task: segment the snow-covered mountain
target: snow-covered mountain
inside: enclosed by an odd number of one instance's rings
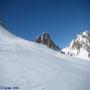
[[[0,42],[3,41],[9,41],[17,38],[17,37],[7,30],[6,26],[2,20],[0,20]]]
[[[22,42],[29,43],[29,41],[22,39],[22,38],[15,35],[10,32],[9,31],[6,27],[6,26],[2,20],[0,20],[0,43],[9,44],[7,43],[17,44],[21,44]]]
[[[43,45],[25,40],[16,36],[11,33],[5,28],[0,25],[0,89],[3,90],[90,90],[90,61],[87,61],[69,56],[59,53],[58,52],[51,49],[50,49],[44,45]]]
[[[77,36],[74,40],[72,40],[69,46],[63,49],[63,51],[67,54],[72,56],[76,56],[82,58],[86,58],[84,59],[89,58],[90,60],[90,32],[86,31],[84,32],[83,32],[78,35]]]

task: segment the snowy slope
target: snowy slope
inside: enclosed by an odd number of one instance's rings
[[[15,36],[15,38],[10,38],[10,39],[6,41],[2,39],[2,41],[0,41],[0,88],[10,87],[13,88],[13,87],[17,87],[19,88],[15,90],[90,90],[90,62],[88,61],[83,60],[71,57],[57,52],[44,46],[45,45],[38,44],[24,40]],[[8,35],[12,36],[12,35],[8,33]],[[5,35],[4,34],[2,35],[7,36],[7,34]],[[1,90],[5,90],[7,89],[3,89]],[[16,89],[12,89],[10,90],[14,90]],[[1,27],[0,29],[1,31]]]
[[[8,41],[13,39],[17,37],[16,36],[12,34],[6,30],[5,31],[6,28],[1,25],[3,24],[0,24],[0,41]]]
[[[77,57],[86,59],[86,58],[90,60],[90,32],[86,31],[84,32],[83,32],[77,35],[77,37],[73,40],[71,42],[69,46],[63,49],[64,52],[69,55],[73,56],[77,56]]]

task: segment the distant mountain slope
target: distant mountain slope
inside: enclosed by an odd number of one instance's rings
[[[45,31],[42,35],[38,35],[38,36],[35,41],[38,43],[40,43],[48,46],[48,47],[53,49],[57,51],[60,51],[59,45],[58,47],[51,38],[49,34],[46,32]]]
[[[73,39],[69,46],[62,50],[67,54],[72,56],[76,56],[81,58],[85,58],[85,59],[89,57],[90,59],[90,32],[87,31],[83,32],[78,35],[77,36],[74,40]]]

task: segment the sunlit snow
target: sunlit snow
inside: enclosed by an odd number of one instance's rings
[[[35,42],[30,42],[26,40],[19,38],[18,39],[15,35],[14,40],[11,36],[13,36],[11,33],[7,35],[7,34],[3,32],[2,39],[0,42],[0,86],[5,87],[17,87],[19,88],[15,90],[90,90],[90,61],[80,59],[76,58],[66,55],[59,53],[43,45],[34,43]],[[6,40],[5,42],[5,40],[8,36],[10,40],[11,41]],[[0,33],[2,31],[0,26]],[[6,38],[4,38],[5,36]],[[10,35],[10,38],[9,36]]]

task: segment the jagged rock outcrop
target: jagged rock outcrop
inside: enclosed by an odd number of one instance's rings
[[[47,32],[45,32],[41,35],[38,35],[37,39],[36,37],[36,42],[39,43],[46,45],[50,48],[55,49],[53,50],[59,51],[60,50],[59,46],[56,45],[52,40]]]
[[[2,27],[7,29],[6,24],[2,18],[0,16],[0,26],[2,26]]]
[[[77,36],[74,40],[73,39],[69,46],[63,49],[64,52],[69,55],[73,56],[77,56],[81,58],[83,58],[90,57],[90,32],[87,31],[83,32],[78,35]]]

